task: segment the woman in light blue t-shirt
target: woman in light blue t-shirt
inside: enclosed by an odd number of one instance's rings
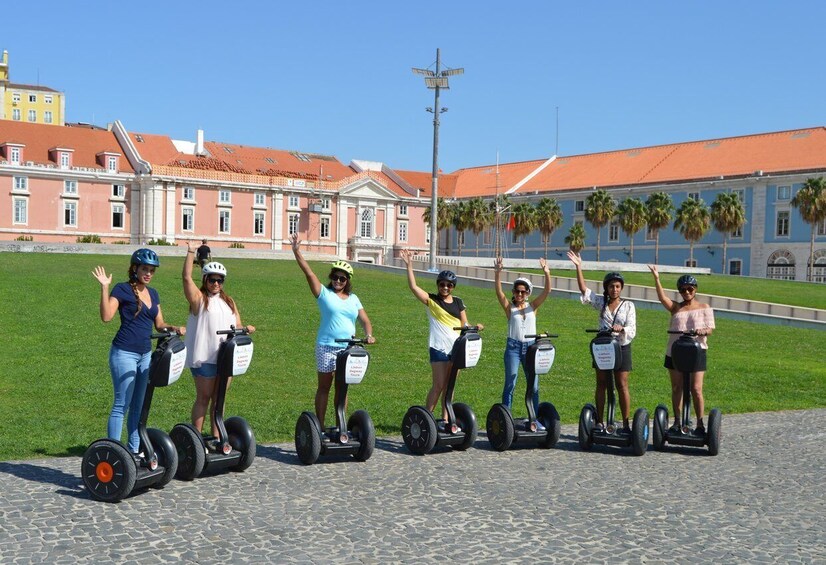
[[[330,281],[327,286],[323,286],[300,252],[297,233],[290,236],[292,249],[297,262],[306,278],[312,293],[316,297],[321,316],[316,342],[315,352],[317,364],[318,385],[315,397],[315,408],[316,414],[323,430],[329,395],[334,376],[336,355],[345,345],[334,340],[338,339],[349,339],[356,334],[355,322],[357,318],[365,330],[367,343],[375,343],[372,333],[372,325],[358,297],[351,292],[353,271],[352,266],[344,261],[334,261],[329,276]],[[337,406],[339,400],[337,391],[334,401]]]

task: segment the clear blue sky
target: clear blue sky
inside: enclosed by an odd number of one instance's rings
[[[203,128],[208,140],[332,154],[345,162],[354,159],[382,161],[397,169],[431,170],[433,117],[423,109],[433,105],[433,94],[410,69],[434,64],[437,46],[447,67],[463,67],[466,74],[451,78],[451,90],[443,92],[439,166],[445,171],[494,163],[528,160],[551,156],[557,148],[556,114],[559,107],[559,155],[569,155],[675,142],[826,125],[826,74],[824,70],[826,1],[752,1],[526,2],[477,1],[277,2],[57,2],[51,1],[7,5],[0,23],[0,49],[9,50],[12,82],[42,84],[67,92],[67,120],[105,124],[119,118],[130,131],[163,134],[194,141],[196,129]]]

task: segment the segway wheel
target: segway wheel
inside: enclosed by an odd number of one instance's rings
[[[230,468],[235,471],[241,472],[250,467],[254,460],[256,455],[256,441],[254,433],[252,429],[245,419],[235,416],[227,419],[225,422],[229,442],[233,449],[237,450],[242,454],[237,464]]]
[[[592,434],[595,423],[595,418],[596,410],[594,406],[588,403],[582,410],[580,416],[578,430],[578,439],[579,445],[582,450],[590,450],[593,446],[593,438]]]
[[[348,428],[353,434],[355,438],[359,443],[359,447],[353,457],[358,461],[365,461],[369,459],[374,451],[375,443],[375,428],[371,418],[367,412],[363,410],[358,410],[352,414],[348,420]]]
[[[715,408],[710,411],[708,421],[707,437],[706,439],[708,446],[710,455],[716,456],[719,452],[721,437],[722,413],[719,409]]]
[[[158,458],[158,463],[164,470],[160,480],[152,485],[153,488],[162,488],[170,482],[174,477],[177,471],[178,463],[178,453],[175,445],[168,434],[161,430],[153,428],[147,428],[147,434],[154,450]]]
[[[438,438],[436,423],[434,417],[426,408],[419,406],[413,406],[408,410],[403,419],[402,426],[402,436],[405,443],[410,452],[418,455],[422,455],[430,452],[434,447]]]
[[[548,402],[544,402],[539,405],[538,420],[545,426],[547,433],[547,438],[538,444],[544,448],[550,448],[557,444],[561,431],[560,417],[554,405]]]
[[[201,435],[191,424],[176,424],[169,434],[176,447],[178,458],[178,466],[175,476],[180,480],[190,481],[202,474],[206,461],[205,449]]]
[[[306,465],[310,465],[314,463],[318,460],[321,449],[321,426],[315,414],[305,411],[300,416],[297,422],[295,432],[295,444],[297,453],[300,461]]]
[[[453,405],[457,425],[461,428],[464,438],[462,442],[452,446],[454,449],[462,451],[466,450],[474,444],[477,438],[478,432],[478,425],[476,417],[473,411],[468,405],[461,403],[457,403]]]
[[[665,447],[668,418],[668,409],[660,403],[655,410],[653,422],[653,436],[652,441],[654,449],[661,452]]]
[[[137,475],[137,470],[133,457],[123,445],[113,440],[103,439],[92,443],[83,455],[81,472],[84,484],[92,497],[97,500],[107,502],[117,502],[124,498],[133,490]]]
[[[647,450],[649,434],[649,414],[645,408],[640,408],[635,412],[632,424],[632,450],[635,456],[639,456],[644,455]]]
[[[501,403],[497,403],[491,407],[487,415],[486,422],[486,431],[488,439],[492,448],[497,451],[504,451],[508,449],[513,442],[514,436],[514,424],[512,416],[509,409]]]

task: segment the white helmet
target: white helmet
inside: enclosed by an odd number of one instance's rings
[[[515,290],[517,285],[522,285],[526,287],[528,291],[529,296],[532,292],[532,285],[531,281],[523,277],[518,277],[513,283],[513,290]]]
[[[227,272],[225,267],[221,263],[215,262],[210,262],[203,266],[202,271],[202,276],[206,276],[210,274],[218,274],[225,277],[227,276]]]

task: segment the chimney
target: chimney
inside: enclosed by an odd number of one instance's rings
[[[195,154],[198,156],[205,156],[204,141],[204,132],[202,129],[198,129],[196,139]]]

